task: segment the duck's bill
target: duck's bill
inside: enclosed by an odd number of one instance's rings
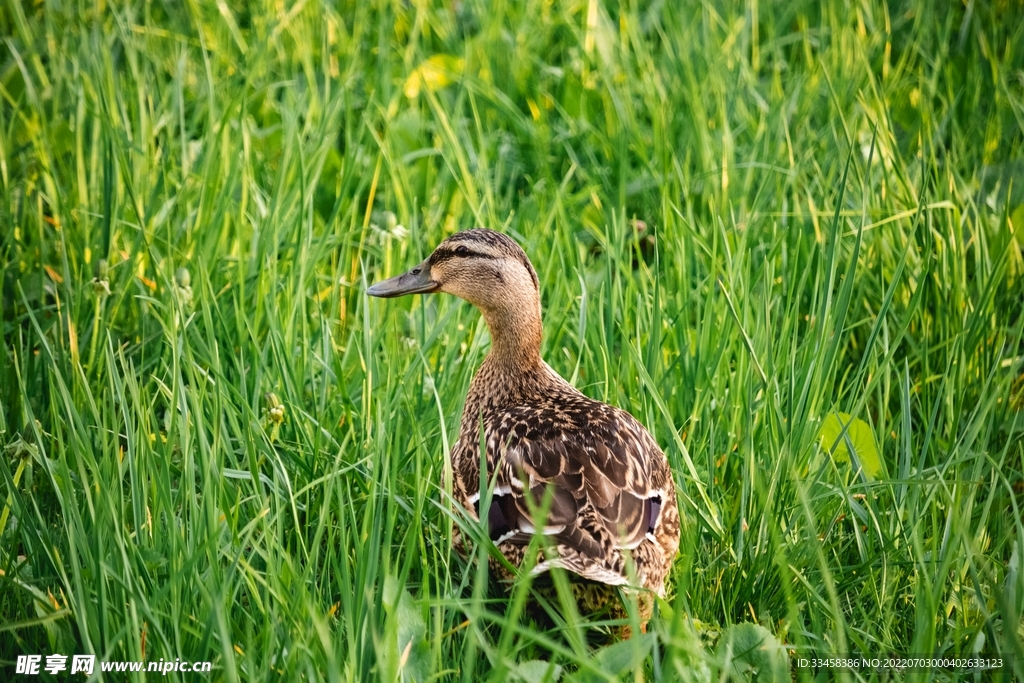
[[[429,266],[424,262],[406,273],[374,284],[367,288],[366,293],[371,296],[385,298],[391,298],[405,295],[434,292],[438,289],[439,283],[431,279]]]

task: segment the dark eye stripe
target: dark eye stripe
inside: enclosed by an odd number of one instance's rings
[[[455,249],[448,248],[436,250],[431,257],[431,264],[434,265],[455,258],[469,258],[496,259],[497,257],[490,254],[475,251],[470,249],[464,245],[460,245]]]
[[[454,256],[461,257],[470,257],[491,259],[495,259],[496,257],[490,254],[473,250],[465,245],[458,245],[454,251],[452,252]]]

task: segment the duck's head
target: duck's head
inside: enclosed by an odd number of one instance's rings
[[[455,295],[471,303],[481,310],[491,330],[495,348],[514,341],[515,347],[525,342],[539,347],[540,333],[540,301],[537,275],[526,254],[516,242],[504,234],[487,229],[478,228],[455,233],[440,244],[428,258],[407,272],[374,284],[367,289],[367,295],[389,298],[412,294],[443,292]]]
[[[428,258],[407,272],[374,284],[367,289],[367,295],[389,298],[411,294],[438,292],[449,293],[464,299],[483,309],[501,308],[505,301],[520,305],[536,296],[538,289],[537,275],[524,251],[516,242],[504,234],[483,228],[477,228],[456,233],[442,242]]]

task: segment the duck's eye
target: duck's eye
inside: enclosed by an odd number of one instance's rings
[[[459,245],[454,252],[456,256],[465,257],[470,255],[470,249],[464,245]]]

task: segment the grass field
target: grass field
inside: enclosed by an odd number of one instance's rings
[[[0,418],[0,671],[10,679],[18,654],[96,654],[99,659],[213,661],[213,675],[170,673],[168,680],[717,680],[721,674],[772,680],[768,654],[742,653],[744,640],[767,633],[789,650],[796,680],[825,680],[795,659],[845,653],[1003,656],[1011,667],[984,680],[1024,677],[1024,28],[1016,2],[623,2],[298,2],[11,2],[0,5],[0,258],[3,286]],[[557,609],[550,624],[533,623],[524,608],[530,581],[516,583],[510,598],[488,583],[484,546],[467,559],[453,552],[445,465],[470,377],[488,349],[488,331],[471,306],[444,296],[369,301],[364,286],[419,262],[448,233],[479,224],[511,233],[524,245],[542,279],[546,361],[588,395],[631,410],[663,445],[675,472],[685,526],[670,589],[647,634],[614,646],[587,644],[587,618]],[[977,678],[972,673],[916,672],[907,680]],[[833,673],[840,680],[882,680],[892,672]]]

